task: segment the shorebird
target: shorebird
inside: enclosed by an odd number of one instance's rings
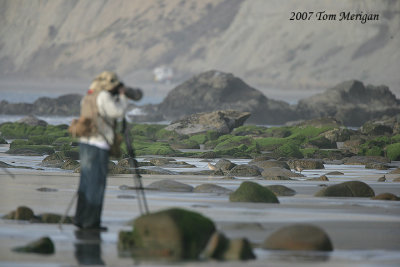
[[[208,162],[208,166],[210,170],[217,170],[216,166],[211,164],[212,163]]]
[[[296,171],[300,172],[300,175],[303,169],[302,167],[298,166],[296,166],[295,169]]]

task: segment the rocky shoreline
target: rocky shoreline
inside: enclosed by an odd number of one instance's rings
[[[400,113],[400,100],[385,86],[364,85],[362,82],[354,80],[342,82],[324,92],[301,100],[295,105],[291,105],[283,101],[279,101],[268,98],[258,90],[251,87],[242,80],[232,74],[212,70],[200,74],[193,77],[172,89],[160,104],[150,104],[139,107],[143,114],[131,116],[134,121],[139,122],[173,121],[195,113],[231,109],[242,112],[250,112],[251,116],[246,122],[256,124],[280,125],[293,122],[326,117],[334,117],[346,126],[360,126],[369,120],[382,118],[384,116],[393,116]],[[33,103],[10,103],[4,100],[0,102],[0,114],[25,115],[49,115],[78,116],[80,100],[83,95],[75,94],[61,96],[55,99],[44,97],[40,98]]]

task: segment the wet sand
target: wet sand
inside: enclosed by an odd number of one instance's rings
[[[153,191],[147,190],[146,194],[151,212],[171,207],[181,207],[199,212],[211,218],[216,224],[218,229],[231,238],[242,237],[248,238],[255,248],[256,260],[244,263],[250,266],[308,266],[312,263],[318,266],[398,266],[400,262],[400,201],[379,201],[362,198],[317,198],[312,195],[322,188],[321,184],[328,185],[348,180],[361,180],[368,183],[374,190],[376,194],[387,192],[400,195],[400,183],[391,182],[396,175],[386,175],[388,182],[376,182],[378,177],[389,171],[367,170],[363,166],[325,165],[326,169],[303,171],[307,177],[315,177],[333,170],[343,171],[345,175],[329,176],[329,182],[295,181],[271,181],[251,179],[263,185],[282,184],[296,190],[297,194],[291,197],[279,197],[280,204],[242,203],[230,203],[227,195],[203,193],[178,193]],[[75,237],[75,226],[65,224],[60,231],[58,225],[44,224],[34,224],[0,219],[0,266],[78,266],[78,260],[75,255],[83,241]],[[78,174],[58,172],[10,169],[15,175],[14,180],[3,171],[0,172],[0,215],[4,215],[18,206],[25,205],[31,207],[36,214],[47,212],[64,213],[76,190],[79,178]],[[117,247],[118,231],[131,229],[125,223],[139,215],[135,191],[118,189],[122,185],[133,185],[132,175],[116,175],[109,177],[103,214],[103,224],[108,227],[108,232],[101,233],[101,242],[95,242],[95,250],[100,251],[102,262],[109,266],[127,266],[137,264],[155,266],[167,264],[158,262],[138,262],[133,259],[118,256]],[[332,253],[299,253],[268,251],[259,248],[263,241],[274,231],[286,225],[299,222],[310,223],[319,226],[327,232],[335,248]],[[145,186],[155,181],[163,179],[173,179],[194,186],[205,183],[213,183],[234,190],[247,178],[228,180],[217,177],[186,175],[143,175],[143,182]],[[56,253],[50,256],[16,253],[11,251],[12,247],[24,245],[43,236],[50,236],[55,243]],[[195,262],[173,263],[171,265],[188,266],[243,266],[242,262],[208,262]],[[35,190],[41,187],[57,189],[57,192],[42,192]],[[68,214],[73,216],[75,205]]]

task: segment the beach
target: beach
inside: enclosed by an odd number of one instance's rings
[[[257,259],[244,262],[229,262],[205,261],[175,262],[142,261],[118,255],[117,244],[119,231],[132,229],[126,223],[140,215],[135,190],[120,190],[121,185],[133,186],[133,176],[127,174],[113,175],[108,178],[103,215],[103,224],[108,227],[108,231],[101,233],[101,240],[95,243],[96,254],[89,253],[87,257],[99,256],[98,263],[103,263],[108,266],[129,266],[133,265],[154,266],[237,266],[308,266],[387,266],[398,266],[400,262],[400,202],[373,200],[366,198],[320,198],[313,195],[324,186],[357,179],[366,183],[378,194],[388,192],[400,196],[400,183],[392,181],[396,174],[388,174],[389,170],[379,170],[367,169],[362,165],[343,165],[325,164],[325,169],[306,170],[302,172],[306,177],[293,181],[273,181],[254,178],[236,177],[232,180],[217,176],[195,175],[143,175],[142,181],[145,187],[153,182],[165,179],[170,179],[193,186],[210,182],[235,191],[243,181],[253,181],[262,185],[280,184],[295,190],[297,195],[286,197],[279,197],[280,204],[248,203],[229,202],[229,194],[181,192],[163,192],[155,190],[146,190],[146,195],[151,213],[174,206],[198,212],[214,221],[218,230],[230,238],[247,238],[253,246],[253,250]],[[71,225],[63,225],[61,230],[57,224],[42,224],[0,219],[0,266],[76,266],[83,262],[78,250],[86,243],[75,236],[75,227]],[[37,214],[48,212],[63,214],[74,195],[79,181],[79,174],[70,172],[38,169],[7,169],[15,175],[14,179],[2,170],[0,174],[0,215],[4,215],[20,206],[28,206]],[[302,253],[266,250],[261,248],[262,243],[272,233],[282,227],[296,223],[308,223],[319,227],[325,231],[330,238],[334,248],[333,252],[306,252]],[[48,256],[42,256],[30,253],[18,253],[10,251],[14,247],[24,245],[43,236],[49,236],[55,244],[55,254]],[[330,181],[307,181],[303,179],[317,177],[332,171],[341,171],[344,175],[328,175]],[[187,159],[198,165],[197,169],[205,168],[206,164],[198,159]],[[387,178],[387,182],[376,182],[383,174]],[[37,191],[40,188],[57,189],[52,192]],[[75,205],[69,210],[69,215],[74,215]],[[399,165],[399,162],[392,162],[391,166]]]

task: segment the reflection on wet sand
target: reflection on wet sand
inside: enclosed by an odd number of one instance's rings
[[[101,240],[100,231],[92,230],[76,230],[75,233],[76,240],[74,245],[75,247],[75,257],[80,265],[105,265],[105,264],[101,257]]]

